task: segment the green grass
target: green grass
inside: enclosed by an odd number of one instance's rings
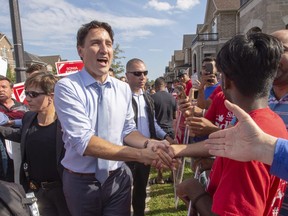
[[[144,215],[151,216],[182,216],[187,215],[187,209],[184,203],[180,200],[179,200],[177,209],[175,208],[174,189],[173,184],[155,184],[150,186],[150,194],[149,192],[150,199],[147,204],[149,209],[149,212]],[[189,163],[185,163],[185,167],[184,175],[183,180],[192,176],[192,174]],[[156,170],[152,168],[150,174],[150,178],[154,178],[158,175]],[[164,171],[163,174],[163,178],[165,179],[169,177],[170,173],[170,171]]]

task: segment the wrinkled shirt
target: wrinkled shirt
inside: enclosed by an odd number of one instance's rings
[[[84,69],[79,72],[62,79],[56,84],[55,91],[55,108],[63,130],[63,140],[65,144],[66,153],[61,163],[66,168],[75,172],[86,173],[94,173],[97,160],[97,158],[89,156],[83,156],[84,153],[92,136],[97,136],[96,128],[97,120],[97,106],[99,94],[95,87],[96,80]],[[110,135],[107,141],[117,145],[123,145],[123,138],[136,129],[136,125],[134,121],[134,113],[132,107],[132,94],[128,84],[117,79],[108,76],[105,82],[109,82],[113,91],[109,91],[109,106],[107,112],[110,113],[108,132]],[[113,163],[115,167],[110,169],[118,168],[122,162],[117,163]]]

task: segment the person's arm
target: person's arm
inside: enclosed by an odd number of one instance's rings
[[[20,143],[21,141],[21,129],[19,128],[5,127],[7,126],[0,126],[0,134],[4,137],[2,138],[6,139],[16,142]]]
[[[204,93],[205,89],[205,82],[201,81],[201,82],[198,89],[197,105],[199,107],[202,109],[206,109],[206,108],[205,91]]]
[[[240,161],[246,161],[257,160],[266,164],[271,165],[273,160],[274,151],[277,138],[267,134],[262,131],[248,114],[238,106],[229,102],[230,101],[225,100],[225,105],[230,111],[234,113],[238,120],[236,126],[213,133],[209,135],[209,139],[205,140],[206,146],[209,150],[209,153],[216,156],[225,157]]]
[[[270,171],[271,174],[288,181],[288,140],[282,139],[278,138],[280,139],[277,139],[275,146],[274,156]],[[274,145],[270,145],[272,149],[273,146]]]
[[[84,155],[88,156],[99,157],[104,159],[120,161],[135,161],[146,164],[152,164],[153,161],[159,159],[157,152],[152,149],[153,144],[147,143],[147,147],[145,149],[144,147],[147,137],[144,142],[137,141],[140,147],[141,143],[142,149],[135,148],[128,146],[121,146],[115,145],[103,139],[96,136],[92,136],[84,153]],[[173,160],[171,158],[169,162],[169,157],[162,157],[168,159],[163,163],[171,165]],[[137,134],[133,133],[133,141],[136,135]],[[125,142],[130,142],[129,139],[125,139]],[[144,136],[136,136],[141,139]],[[149,141],[152,143],[154,141]]]
[[[217,82],[216,76],[214,74],[210,74],[208,75],[202,74],[201,81],[200,85],[199,86],[197,102],[197,106],[201,108],[202,109],[208,109],[212,101],[209,97],[206,100],[205,95],[205,89],[206,85],[215,85]]]
[[[55,106],[59,120],[60,120],[63,131],[63,141],[67,144],[69,148],[73,148],[80,155],[96,157],[111,160],[134,161],[150,164],[156,160],[158,160],[158,155],[155,151],[153,143],[158,142],[156,141],[151,141],[152,144],[148,145],[146,149],[144,145],[148,139],[146,138],[135,130],[135,122],[133,123],[133,114],[129,115],[126,119],[125,125],[122,133],[124,140],[127,144],[138,148],[133,148],[129,146],[124,146],[115,144],[105,140],[95,135],[95,131],[94,131],[90,121],[97,118],[97,113],[91,113],[90,117],[86,114],[83,98],[86,99],[85,94],[78,86],[74,86],[74,83],[69,80],[64,78],[58,82],[55,88]],[[131,95],[130,90],[127,95]],[[132,107],[128,107],[132,110],[131,112],[133,113]],[[161,144],[166,145],[162,142],[158,141]],[[168,156],[164,159],[169,160]],[[129,100],[129,96],[125,99]],[[118,142],[121,142],[120,138]]]
[[[176,190],[177,196],[181,199],[188,205],[190,204],[190,199],[191,201],[191,207],[194,214],[196,209],[196,212],[200,213],[201,216],[211,216],[216,215],[211,212],[212,206],[212,198],[209,193],[206,192],[205,189],[199,181],[198,179],[190,178],[183,181],[183,182],[176,186]]]
[[[171,145],[172,148],[174,153],[175,157],[208,157],[212,155],[209,153],[207,148],[205,148],[205,143],[203,142],[197,142],[199,143],[187,144],[189,145],[181,144]]]

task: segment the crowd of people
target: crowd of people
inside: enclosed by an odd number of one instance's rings
[[[60,79],[39,66],[35,65],[27,70],[27,78],[25,82],[25,100],[22,104],[12,98],[13,83],[7,77],[0,77],[0,112],[7,116],[7,120],[0,126],[1,142],[0,141],[1,159],[0,174],[1,180],[14,181],[13,161],[8,155],[5,139],[19,143],[21,167],[18,173],[21,184],[27,192],[33,191],[37,197],[40,215],[72,215],[127,216],[131,215],[131,207],[134,216],[144,216],[146,205],[146,189],[148,184],[173,183],[174,176],[172,170],[179,169],[179,158],[191,157],[191,170],[205,175],[206,182],[199,181],[197,177],[188,178],[176,186],[176,195],[185,202],[190,215],[287,215],[288,195],[286,191],[288,142],[287,129],[288,121],[286,113],[288,89],[288,30],[280,30],[271,34],[257,33],[246,35],[237,35],[226,42],[215,57],[203,58],[201,71],[191,79],[189,69],[179,71],[175,80],[168,82],[163,76],[156,79],[153,87],[147,89],[148,70],[143,59],[134,58],[127,61],[125,77],[117,78],[112,68],[114,35],[111,26],[107,23],[94,20],[81,26],[77,33],[77,52],[84,65],[81,71]],[[157,177],[149,180],[151,165],[157,169]],[[163,168],[172,171],[168,179],[164,179],[162,175]]]

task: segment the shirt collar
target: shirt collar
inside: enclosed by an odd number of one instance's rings
[[[99,83],[101,82],[96,81],[86,70],[84,67],[82,70],[78,72],[82,78],[83,82],[85,87],[92,85],[95,83],[97,83],[99,85],[103,85]],[[104,83],[102,84],[105,85],[108,87],[111,87],[112,83],[111,77],[108,75]]]
[[[144,93],[142,89],[140,89],[139,94],[137,93],[132,92],[132,95],[135,96],[140,96],[144,94]]]

